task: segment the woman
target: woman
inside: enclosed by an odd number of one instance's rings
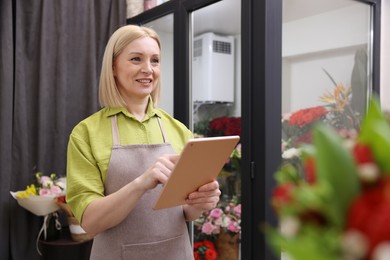
[[[128,25],[118,29],[111,37],[104,53],[99,90],[99,97],[102,109],[78,124],[71,133],[68,148],[67,175],[67,201],[84,230],[95,236],[90,259],[193,259],[186,222],[196,219],[204,210],[209,210],[215,207],[219,199],[220,192],[218,183],[215,181],[202,186],[195,192],[189,194],[186,205],[172,208],[153,211],[152,207],[178,158],[178,154],[192,134],[183,124],[173,118],[161,109],[154,107],[158,103],[160,88],[160,41],[158,35],[150,28]]]

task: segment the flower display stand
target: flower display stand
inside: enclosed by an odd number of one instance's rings
[[[67,260],[71,259],[84,260],[89,260],[92,243],[93,240],[83,241],[74,241],[72,238],[68,227],[63,227],[60,238],[53,240],[48,241],[42,240],[39,241],[39,245],[43,260]]]
[[[228,233],[224,231],[221,231],[216,242],[215,242],[218,253],[218,259],[222,260],[238,260],[239,258],[239,233],[238,233],[233,236]]]

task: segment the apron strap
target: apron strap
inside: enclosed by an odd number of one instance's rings
[[[160,127],[162,134],[164,142],[164,143],[168,143],[168,138],[167,140],[166,134],[162,125],[162,121],[161,121],[160,117],[157,116],[158,123]]]
[[[119,132],[117,124],[117,117],[116,115],[111,117],[112,128],[113,142],[113,146],[117,146],[120,145]]]
[[[113,146],[118,146],[120,145],[119,132],[117,122],[117,116],[115,115],[111,117],[112,130],[113,140]],[[166,136],[166,134],[162,125],[162,121],[161,121],[160,117],[157,116],[157,120],[161,131],[164,143],[168,143],[169,142]]]

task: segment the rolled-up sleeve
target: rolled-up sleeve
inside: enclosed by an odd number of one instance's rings
[[[76,134],[74,129],[71,135],[68,144],[67,157],[67,185],[66,200],[76,218],[81,223],[83,214],[86,208],[93,200],[104,196],[104,184],[100,170],[91,150],[91,146],[85,141],[86,139]]]

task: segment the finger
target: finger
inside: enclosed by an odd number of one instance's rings
[[[208,197],[206,198],[200,198],[192,200],[188,199],[186,202],[188,205],[195,206],[205,207],[205,205],[208,205],[209,208],[210,206],[214,209],[219,201],[219,197]]]
[[[162,169],[166,168],[170,171],[172,170],[177,162],[179,156],[177,155],[173,155],[174,154],[170,155],[165,155],[159,158],[156,164],[158,164],[160,169]]]
[[[214,190],[219,189],[219,183],[217,181],[214,181],[210,182],[200,187],[199,187],[198,191],[201,192]]]
[[[202,198],[215,197],[213,196],[219,197],[221,193],[222,192],[218,189],[215,189],[217,190],[213,190],[204,192],[194,192],[188,195],[188,199],[194,200],[195,199]]]
[[[180,155],[174,154],[171,154],[167,155],[167,158],[174,164],[176,164],[180,157]]]

